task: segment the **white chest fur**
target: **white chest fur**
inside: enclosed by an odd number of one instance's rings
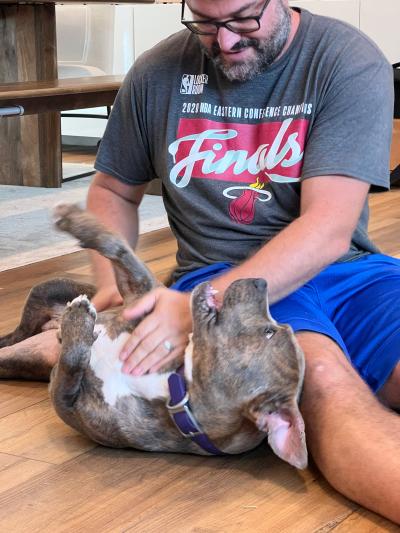
[[[167,399],[169,395],[168,388],[168,377],[171,373],[155,374],[150,374],[142,376],[134,376],[122,373],[122,363],[119,359],[119,354],[130,333],[121,333],[115,340],[110,339],[103,325],[96,325],[95,330],[98,335],[91,352],[90,366],[97,377],[103,382],[102,391],[104,396],[105,402],[111,406],[115,405],[118,399],[128,396],[136,396],[150,400],[157,399]]]
[[[190,383],[192,382],[193,360],[193,343],[192,339],[193,335],[191,334],[190,333],[189,340],[190,338],[189,343],[186,349],[184,359],[184,374],[187,382]]]

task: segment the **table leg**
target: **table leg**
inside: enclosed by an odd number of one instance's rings
[[[54,112],[20,117],[0,118],[0,184],[6,184],[51,187],[60,187],[62,178],[60,114]],[[22,5],[16,4],[0,5],[0,32],[5,45],[0,51],[0,83],[9,83],[14,81],[43,80],[57,78],[56,28],[54,4]]]

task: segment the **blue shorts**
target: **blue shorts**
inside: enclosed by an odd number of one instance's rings
[[[271,314],[278,322],[290,324],[295,332],[303,330],[311,331],[327,335],[335,341],[349,358],[360,375],[374,392],[378,391],[389,377],[400,358],[400,260],[380,254],[370,254],[353,261],[331,265],[302,287],[282,300],[270,307]],[[190,291],[201,282],[219,275],[231,267],[229,263],[217,263],[182,276],[171,288],[182,291]]]

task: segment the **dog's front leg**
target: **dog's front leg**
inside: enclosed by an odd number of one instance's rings
[[[79,396],[82,386],[84,376],[90,361],[91,349],[96,337],[94,330],[96,318],[96,311],[86,296],[82,295],[74,299],[67,307],[62,318],[61,327],[61,352],[59,362],[54,368],[51,376],[50,393],[56,411],[65,422],[76,427],[72,416],[75,403]]]

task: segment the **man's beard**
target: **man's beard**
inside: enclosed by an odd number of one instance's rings
[[[277,22],[270,36],[266,39],[261,40],[257,39],[244,37],[232,47],[231,51],[238,51],[249,47],[253,47],[256,53],[254,58],[244,61],[232,63],[225,63],[220,54],[220,48],[217,42],[213,43],[211,49],[206,48],[202,43],[201,45],[205,53],[209,57],[225,76],[229,81],[238,81],[242,82],[247,81],[255,77],[274,62],[281,53],[288,39],[291,28],[291,10],[279,0],[278,5]]]

